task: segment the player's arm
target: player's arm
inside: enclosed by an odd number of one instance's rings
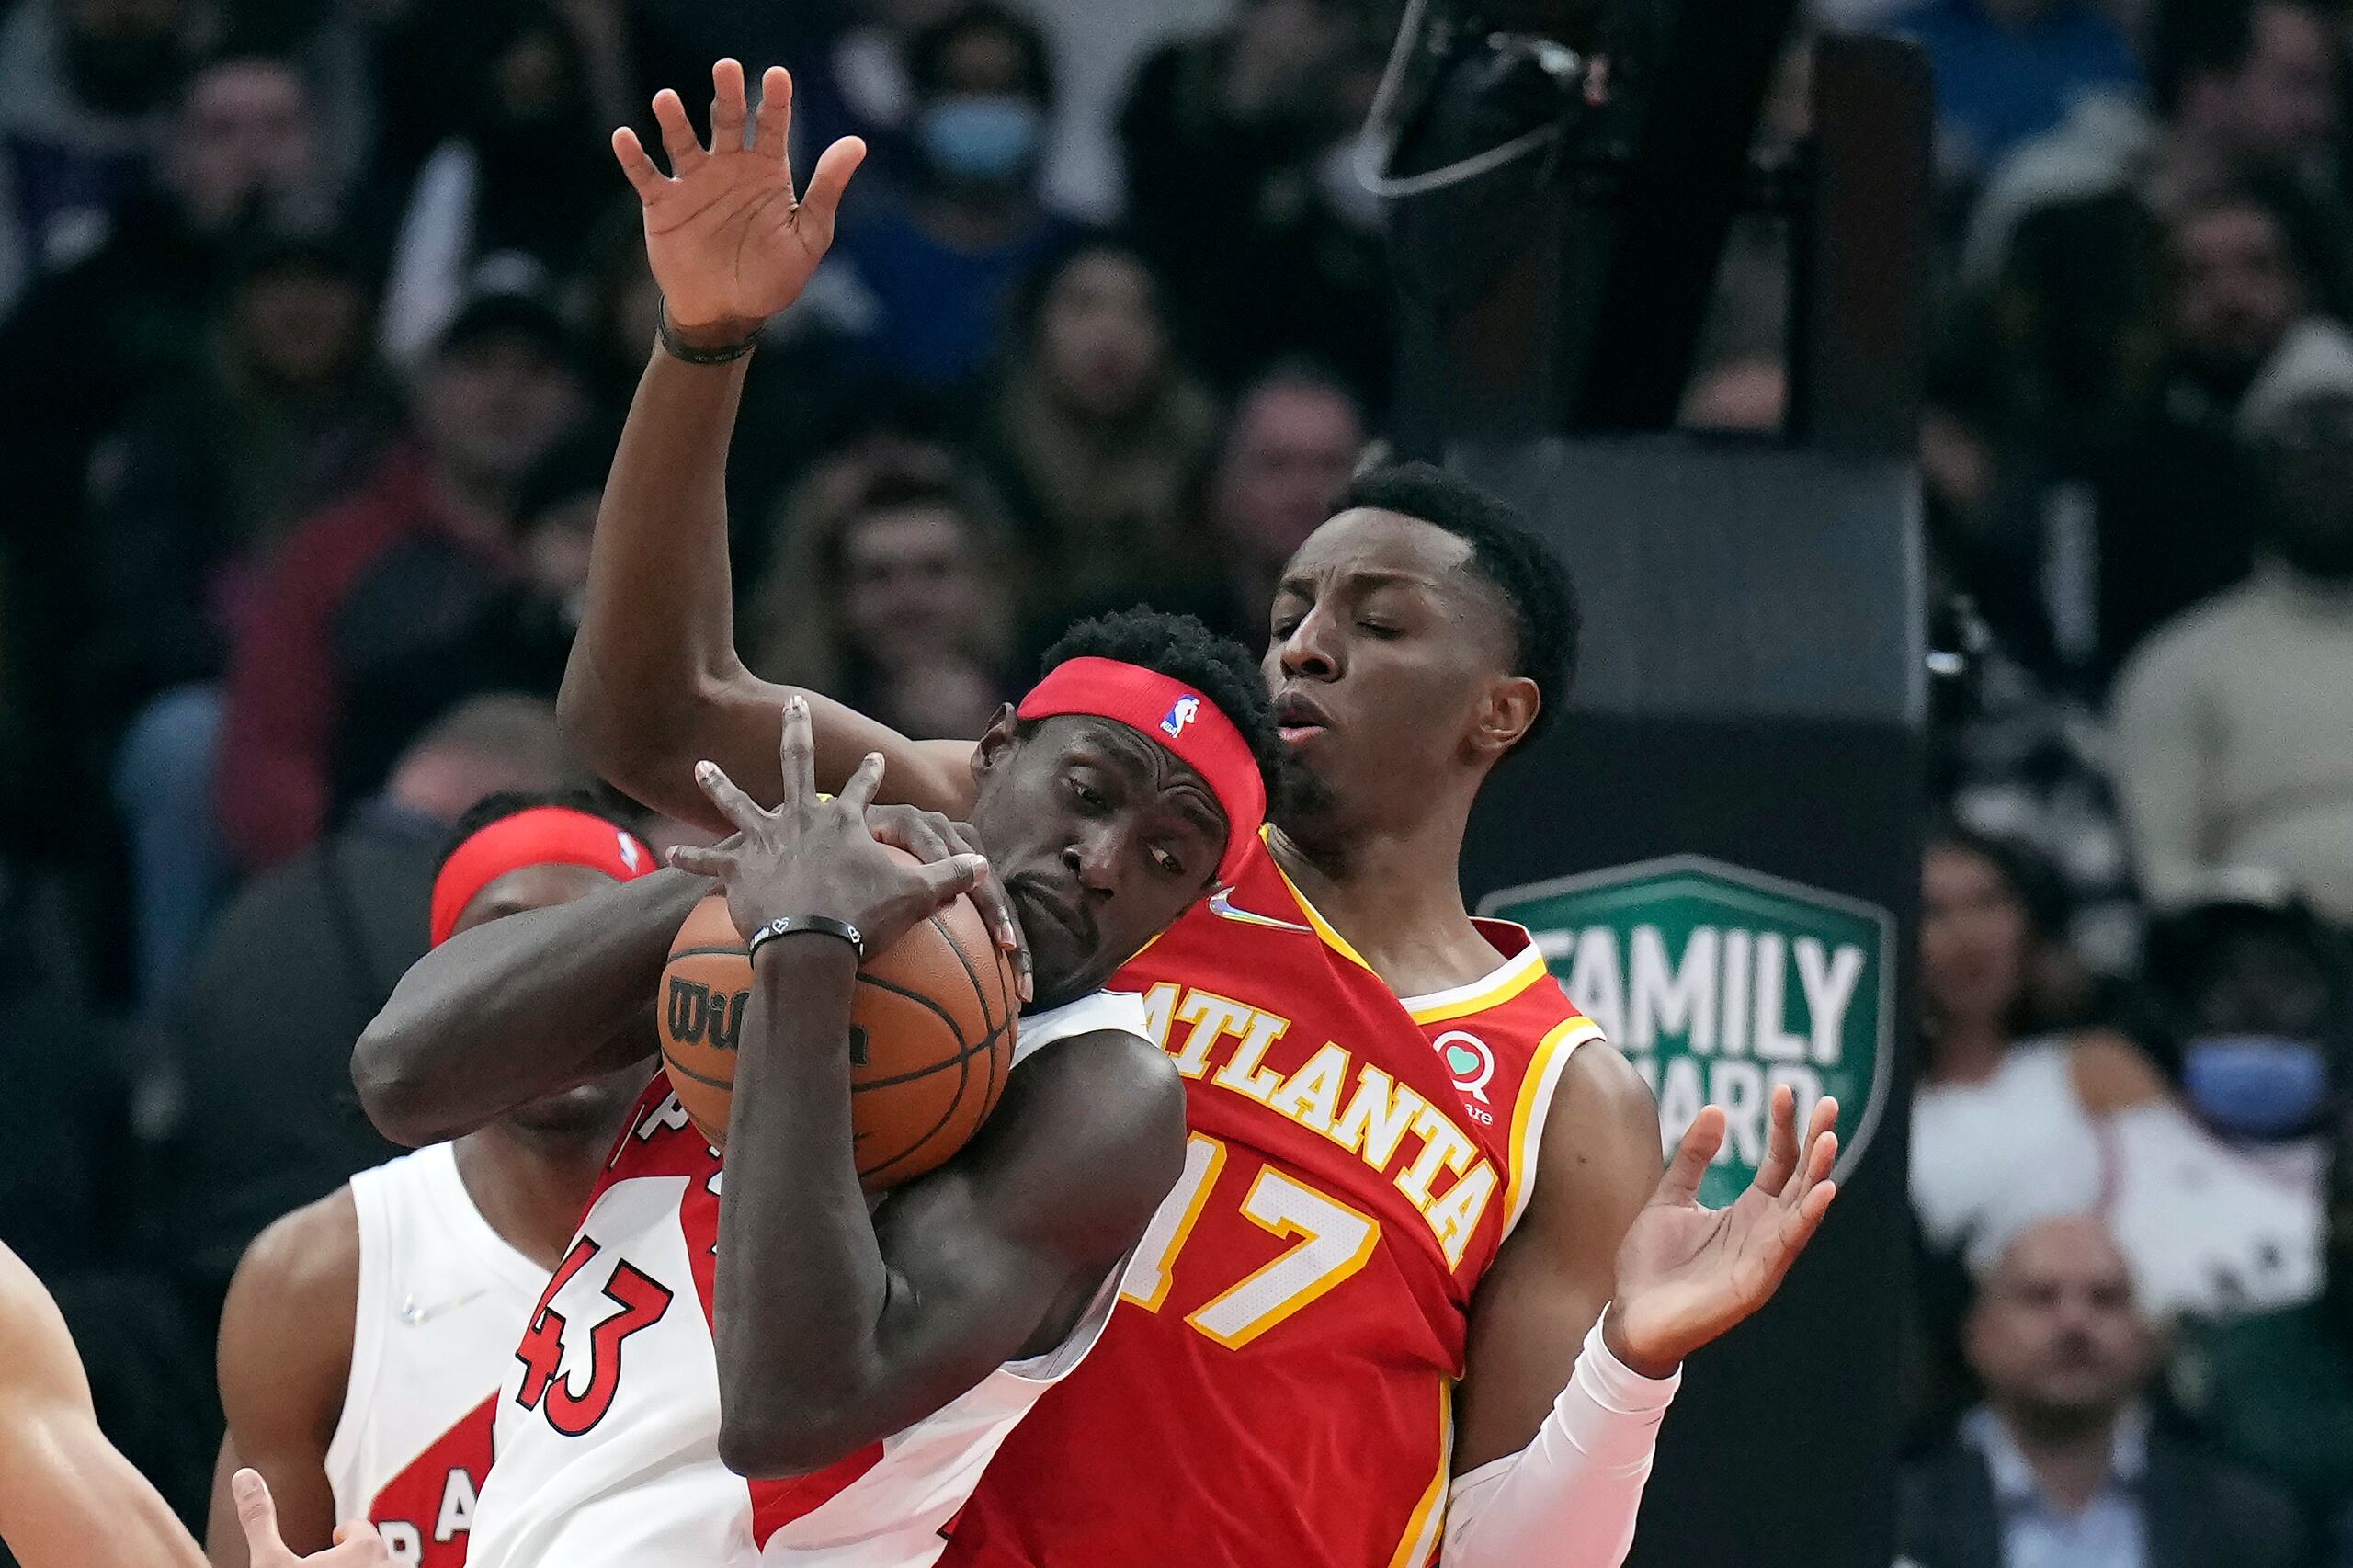
[[[740,1035],[722,1188],[713,1322],[722,1393],[720,1456],[740,1474],[780,1475],[819,1469],[935,1411],[1040,1339],[1056,1335],[1141,1234],[1182,1165],[1183,1090],[1169,1061],[1146,1041],[1118,1034],[1065,1041],[1016,1078],[973,1142],[939,1171],[900,1190],[873,1216],[855,1170],[848,1028],[858,954],[838,936],[807,932],[762,941],[754,953],[755,983]],[[848,921],[878,949],[964,892],[985,867],[970,855],[915,867],[883,853],[869,835],[864,812],[882,769],[870,758],[833,801],[816,800],[806,706],[794,702],[784,720],[783,803],[765,812],[714,769],[704,782],[737,835],[719,849],[679,852],[681,861],[722,879],[739,929],[752,934],[782,915],[818,915]]]
[[[0,1542],[23,1568],[206,1568],[204,1556],[153,1488],[105,1438],[96,1421],[88,1383],[66,1325],[48,1292],[7,1246],[0,1244]],[[390,1558],[372,1528],[347,1526],[341,1542],[323,1552],[299,1558],[279,1540],[271,1497],[259,1477],[247,1470],[235,1479],[237,1503],[254,1568],[292,1568],[299,1561],[324,1568],[388,1568]]]
[[[232,1281],[224,1304],[218,1340],[218,1383],[228,1426],[223,1451],[263,1475],[277,1501],[284,1539],[298,1552],[329,1546],[337,1517],[325,1461],[343,1408],[353,1351],[359,1268],[359,1234],[353,1195],[347,1187],[272,1223],[249,1245]],[[213,1568],[249,1568],[248,1551],[229,1483],[235,1465],[223,1462],[217,1470],[205,1544]]]
[[[200,1568],[204,1559],[158,1494],[106,1439],[97,1427],[87,1381],[64,1321],[46,1290],[13,1254],[0,1246],[0,1539],[27,1568]]]
[[[711,890],[707,880],[667,868],[559,906],[517,913],[460,933],[426,954],[404,974],[355,1047],[351,1072],[363,1106],[379,1131],[397,1142],[416,1147],[469,1132],[517,1106],[652,1058],[657,1048],[652,1008],[671,941],[692,907]]]
[[[1509,1568],[1538,1560],[1568,1568],[1618,1568],[1629,1546],[1660,1422],[1679,1381],[1681,1359],[1745,1318],[1771,1295],[1834,1197],[1835,1101],[1819,1101],[1802,1154],[1790,1091],[1776,1093],[1768,1155],[1747,1193],[1723,1211],[1699,1208],[1696,1192],[1724,1135],[1722,1112],[1704,1109],[1661,1176],[1656,1113],[1647,1088],[1617,1052],[1596,1042],[1580,1048],[1564,1071],[1547,1122],[1531,1203],[1474,1299],[1443,1551],[1450,1568]]]
[[[764,953],[746,1021],[729,1138],[714,1315],[722,1392],[721,1458],[740,1475],[774,1477],[818,1470],[910,1426],[967,1392],[1006,1360],[1048,1350],[1142,1233],[1183,1165],[1184,1102],[1181,1082],[1165,1053],[1135,1036],[1108,1032],[1056,1042],[1022,1070],[972,1142],[944,1167],[897,1190],[871,1218],[856,1174],[850,1128],[847,1015],[855,971],[847,949],[821,937],[797,937],[798,950]]]
[[[634,396],[596,525],[585,611],[563,684],[559,706],[569,736],[605,778],[650,807],[724,831],[692,775],[697,761],[710,758],[761,799],[775,799],[779,715],[789,690],[756,679],[733,647],[724,471],[747,361],[696,365],[657,346]],[[665,88],[653,102],[672,173],[665,178],[628,130],[615,132],[614,150],[642,203],[649,259],[666,302],[671,339],[691,352],[745,342],[798,297],[832,240],[835,208],[865,149],[854,139],[835,143],[820,158],[804,198],[797,202],[784,144],[790,130],[790,81],[780,69],[767,72],[752,145],[742,144],[747,108],[743,68],[730,59],[713,68],[713,148],[700,146],[676,94]],[[838,789],[869,751],[887,756],[893,799],[961,817],[970,803],[969,747],[915,741],[813,692],[820,787]]]

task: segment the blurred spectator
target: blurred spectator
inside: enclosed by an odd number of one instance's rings
[[[161,121],[188,64],[192,7],[179,0],[22,0],[0,25],[0,309],[5,309],[29,278],[81,259],[105,239],[112,215],[140,190]]]
[[[35,282],[0,328],[0,421],[11,433],[0,463],[11,502],[0,523],[0,548],[21,614],[11,630],[23,697],[19,741],[42,752],[45,764],[27,779],[26,819],[38,837],[83,820],[86,800],[102,787],[97,759],[123,717],[119,708],[94,730],[65,658],[74,623],[59,610],[81,581],[95,540],[84,523],[94,449],[143,394],[192,374],[205,360],[219,288],[258,230],[301,228],[318,217],[325,182],[311,90],[292,66],[275,59],[234,52],[215,58],[188,79],[152,184],[118,211],[104,245],[79,263]]]
[[[1267,640],[1269,612],[1284,564],[1330,514],[1330,504],[1349,480],[1368,441],[1363,411],[1347,387],[1310,361],[1295,360],[1276,364],[1242,392],[1227,422],[1207,484],[1205,546],[1213,559],[1218,580],[1201,606],[1201,619],[1255,650]]]
[[[1141,251],[1166,280],[1177,320],[1208,374],[1226,385],[1283,352],[1307,352],[1336,365],[1358,385],[1376,389],[1387,383],[1389,287],[1371,207],[1347,157],[1379,62],[1358,8],[1334,0],[1245,0],[1233,24],[1212,34],[1170,44],[1143,62],[1119,122],[1129,182],[1128,219]]]
[[[1214,438],[1215,405],[1177,359],[1154,280],[1133,253],[1108,242],[1092,242],[1069,253],[1031,277],[1020,305],[1015,348],[980,437],[983,461],[1011,509],[1030,566],[1024,610],[1027,631],[1058,630],[1076,615],[1183,592],[1202,578],[1206,563],[1184,535],[1185,494]]]
[[[1972,214],[1962,260],[1963,285],[1982,289],[2021,262],[2027,277],[2047,268],[2082,303],[2099,304],[2095,287],[2136,281],[2143,269],[2104,275],[2100,267],[2115,259],[2135,262],[2135,223],[2195,191],[2234,181],[2283,179],[2318,194],[2317,166],[2340,119],[2336,24],[2328,8],[2311,0],[2166,0],[2159,8],[2150,49],[2154,118],[2126,97],[2087,96],[2060,129],[2027,143],[1995,175]],[[2063,214],[2033,245],[2022,225],[2048,210]],[[2111,302],[2129,312],[2145,293],[2126,288],[2131,298]],[[2037,254],[2013,256],[2014,244]]]
[[[319,130],[310,88],[284,60],[227,54],[197,69],[182,91],[153,181],[125,199],[98,247],[77,263],[34,283],[0,330],[0,415],[10,431],[11,531],[41,569],[53,569],[78,512],[91,445],[119,422],[137,394],[199,362],[215,290],[256,225],[302,231],[323,219]]]
[[[482,52],[460,58],[482,62],[473,92],[454,105],[457,129],[436,147],[418,170],[393,242],[382,313],[383,344],[396,363],[412,364],[429,349],[472,287],[542,288],[572,267],[620,187],[591,90],[584,50],[560,13],[528,0],[500,0],[466,8],[475,16],[466,45]]]
[[[1938,157],[1947,178],[1972,185],[2020,142],[2052,130],[2080,97],[2101,88],[2134,94],[2141,87],[2141,70],[2124,33],[2111,16],[2087,0],[1928,0],[1893,23],[1922,44],[1931,64],[1938,115]]]
[[[2176,1025],[2180,1079],[2188,1106],[2208,1130],[2282,1183],[2319,1197],[2328,1176],[2327,1125],[2347,1036],[2347,977],[2345,944],[2275,877],[2240,875],[2156,923],[2150,933],[2146,970]]]
[[[2302,1533],[2292,1505],[2278,1491],[2152,1427],[2146,1403],[2156,1364],[2156,1335],[2136,1304],[2127,1258],[2097,1220],[2080,1216],[2042,1221],[2008,1238],[1981,1275],[1980,1296],[1966,1324],[1966,1353],[1984,1389],[1984,1404],[1969,1414],[1952,1443],[1906,1470],[1899,1493],[1899,1551],[1916,1568],[2292,1568],[2304,1562]]]
[[[1972,582],[1990,614],[2052,686],[2097,702],[2123,661],[2155,626],[2245,577],[2253,561],[2252,482],[2234,425],[2243,396],[2283,349],[2323,327],[2310,315],[2309,282],[2276,209],[2249,190],[2235,187],[2186,200],[2166,221],[2161,293],[2138,347],[2124,349],[2126,381],[2102,398],[2109,419],[2058,428],[2020,461],[2006,509],[1996,513]],[[2023,483],[2019,475],[2039,464],[2047,483]]]
[[[314,840],[327,823],[334,740],[343,710],[345,672],[337,666],[337,634],[353,589],[397,547],[410,540],[436,537],[461,547],[495,570],[507,570],[514,557],[513,510],[521,481],[578,415],[583,398],[570,343],[554,312],[528,295],[482,296],[459,313],[419,375],[413,440],[386,461],[366,492],[301,525],[285,542],[233,653],[214,802],[228,844],[242,864],[258,868],[284,858]]]
[[[1008,669],[1012,629],[1003,590],[1002,539],[981,501],[943,460],[877,472],[842,506],[813,485],[785,518],[783,546],[771,571],[752,594],[745,632],[747,662],[766,678],[819,688],[916,738],[977,738],[1003,702],[1021,689]]]
[[[853,276],[866,301],[868,347],[881,372],[933,390],[969,381],[984,368],[996,347],[1003,307],[1012,288],[1073,233],[1073,224],[1041,206],[1037,181],[1052,97],[1052,67],[1046,39],[1029,22],[992,4],[962,6],[915,36],[908,47],[907,72],[915,100],[912,119],[914,168],[906,173],[907,196],[854,197],[846,206],[833,255]]]
[[[1972,597],[1956,593],[1939,556],[1949,545],[1951,529],[1935,528],[1938,508],[1931,498],[1931,603],[1952,619],[1937,646],[1954,649],[1968,661],[1964,678],[1939,687],[1939,710],[1930,726],[1932,802],[1959,824],[1988,838],[2026,847],[2051,868],[2064,886],[2064,901],[2052,907],[2070,950],[2095,976],[2118,981],[2139,971],[2142,912],[2115,789],[2106,767],[2107,734],[2096,710],[2041,679],[1985,625]]]
[[[243,1247],[271,1220],[393,1153],[359,1109],[349,1081],[350,1048],[405,969],[426,951],[430,883],[446,829],[479,799],[499,790],[544,791],[578,782],[580,771],[563,744],[551,704],[514,696],[484,696],[453,710],[405,752],[383,790],[332,836],[253,881],[226,909],[207,940],[186,1011],[176,1028],[183,1095],[168,1231],[208,1325]]]
[[[204,357],[187,375],[149,391],[95,459],[85,570],[110,590],[92,609],[75,660],[81,699],[109,736],[120,715],[171,685],[219,677],[238,606],[250,595],[256,561],[291,524],[336,500],[366,479],[401,420],[399,393],[374,357],[366,282],[342,247],[283,235],[262,241],[238,260],[206,338]]]
[[[2010,846],[1949,828],[1935,836],[1925,858],[1920,968],[1927,1048],[1913,1111],[1911,1199],[1930,1247],[1983,1263],[2025,1223],[2052,1215],[2100,1210],[2131,1256],[2141,1298],[2153,1312],[2249,1311],[2305,1300],[2318,1289],[2319,1204],[2268,1179],[2205,1135],[2177,1104],[2164,1078],[2139,1049],[2113,1030],[2052,1028],[2071,1010],[2055,999],[2081,983],[2064,976],[2050,937],[2057,917],[2052,879]]]
[[[2264,481],[2260,564],[2251,579],[2174,619],[2151,638],[2119,679],[2115,700],[2116,768],[2144,886],[2157,903],[2177,902],[2222,868],[2260,865],[2280,873],[2335,918],[2353,916],[2353,691],[2344,675],[2353,665],[2353,336],[2331,325],[2311,328],[2247,398],[2243,421]]]
[[[397,542],[353,583],[332,626],[332,661],[342,684],[340,709],[330,745],[329,820],[378,788],[409,742],[444,712],[480,692],[505,691],[552,700],[562,682],[587,580],[590,539],[618,438],[618,426],[597,418],[571,431],[523,475],[517,488],[510,531],[511,551],[494,561],[472,542],[428,531]]]

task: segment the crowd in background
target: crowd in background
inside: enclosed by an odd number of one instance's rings
[[[793,68],[798,155],[853,131],[870,143],[831,257],[752,360],[730,472],[737,642],[758,675],[826,689],[918,736],[972,735],[1072,618],[1146,599],[1256,642],[1277,571],[1379,439],[1392,367],[1381,218],[1349,161],[1397,15],[1371,0],[0,0],[0,1061],[17,1116],[0,1164],[5,1238],[56,1287],[88,1356],[109,1431],[188,1508],[212,1466],[210,1335],[231,1267],[261,1225],[387,1154],[348,1091],[348,1044],[424,945],[425,882],[443,826],[484,793],[574,778],[550,704],[570,648],[600,488],[658,303],[607,133],[673,84],[696,113],[714,56]],[[2353,10],[2312,0],[1818,0],[1813,24],[1904,29],[1925,45],[1938,86],[1938,340],[1921,447],[1938,644],[1958,653],[1933,727],[1936,823],[1923,869],[1911,1393],[1921,1455],[1904,1489],[1904,1551],[1922,1564],[2353,1562]],[[1788,402],[1776,247],[1745,231],[1731,248],[1686,424],[1725,439],[1778,430]],[[1797,42],[1759,135],[1803,134],[1805,45]]]

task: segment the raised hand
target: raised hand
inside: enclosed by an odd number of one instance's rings
[[[389,1568],[393,1560],[374,1528],[362,1520],[337,1526],[334,1545],[320,1552],[300,1557],[282,1542],[273,1501],[264,1479],[252,1469],[242,1469],[232,1477],[232,1491],[240,1524],[246,1538],[251,1568],[291,1568],[297,1564],[313,1564],[319,1568]]]
[[[792,84],[782,67],[768,67],[761,82],[761,102],[746,145],[747,101],[743,66],[731,58],[713,66],[712,144],[707,149],[698,141],[677,92],[664,87],[652,100],[671,172],[665,177],[630,128],[618,129],[611,137],[614,153],[641,199],[649,260],[674,327],[684,335],[741,340],[797,299],[831,244],[841,195],[867,150],[861,140],[845,137],[821,154],[804,194],[798,197],[787,153]]]
[[[1829,1176],[1836,1156],[1836,1101],[1825,1096],[1814,1106],[1802,1151],[1796,1134],[1793,1092],[1786,1085],[1774,1091],[1768,1154],[1748,1189],[1728,1208],[1711,1211],[1696,1201],[1701,1181],[1725,1134],[1725,1114],[1717,1107],[1705,1108],[1688,1131],[1650,1200],[1627,1233],[1616,1256],[1614,1293],[1604,1320],[1605,1342],[1623,1364],[1644,1376],[1664,1377],[1692,1352],[1718,1337],[1768,1301],[1825,1214],[1837,1190]]]
[[[711,762],[699,763],[695,776],[706,794],[737,831],[728,841],[712,847],[679,846],[670,854],[674,866],[721,881],[735,925],[745,938],[779,917],[814,915],[844,921],[859,930],[869,954],[880,952],[956,898],[971,892],[988,870],[980,855],[962,851],[933,863],[911,865],[885,850],[870,831],[866,814],[883,775],[881,754],[870,754],[837,796],[824,800],[814,786],[813,731],[806,699],[796,695],[785,706],[780,753],[783,796],[774,812],[760,807]]]

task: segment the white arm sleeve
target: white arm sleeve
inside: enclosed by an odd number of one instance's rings
[[[1606,1348],[1598,1321],[1585,1340],[1572,1377],[1527,1449],[1485,1464],[1452,1482],[1441,1557],[1447,1568],[1619,1568],[1631,1542],[1640,1501],[1652,1467],[1657,1429],[1680,1381],[1680,1369],[1665,1380],[1646,1379],[1628,1369]]]

